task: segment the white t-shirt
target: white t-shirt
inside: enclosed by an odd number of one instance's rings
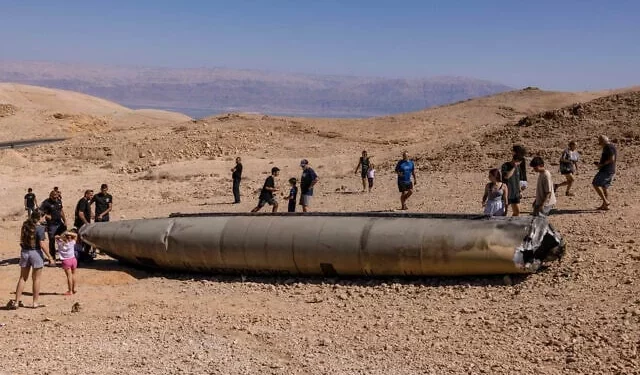
[[[67,242],[65,242],[62,240],[58,239],[57,241],[56,239],[58,252],[61,260],[75,258],[75,246],[76,242],[75,240],[71,240]]]
[[[372,169],[372,168],[367,171],[367,176],[368,178],[372,178],[373,179],[375,175],[375,169]]]

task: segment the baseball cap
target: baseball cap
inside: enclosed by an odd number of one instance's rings
[[[310,163],[308,161],[307,159],[302,159],[300,163],[300,166],[305,166]]]

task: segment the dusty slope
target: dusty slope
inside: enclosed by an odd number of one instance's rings
[[[21,139],[36,137],[66,137],[86,133],[100,133],[108,131],[114,128],[144,125],[155,125],[170,124],[190,120],[188,116],[171,112],[151,110],[132,110],[106,100],[70,91],[49,89],[40,87],[7,83],[0,83],[0,139],[4,140]]]
[[[367,148],[386,165],[405,147],[421,152],[419,182],[409,209],[424,212],[479,212],[486,168],[506,155],[514,136],[536,152],[558,153],[563,136],[579,139],[587,161],[597,155],[595,137],[602,132],[631,142],[619,142],[621,170],[611,192],[615,210],[606,213],[589,210],[597,205],[589,184],[594,171],[587,163],[577,177],[575,197],[559,197],[560,214],[550,219],[568,241],[567,259],[525,279],[481,278],[429,278],[414,280],[330,280],[301,278],[215,277],[144,272],[123,267],[106,258],[79,270],[80,293],[72,299],[53,294],[65,291],[61,269],[45,269],[45,309],[1,311],[0,370],[12,373],[55,373],[370,374],[457,373],[528,374],[638,374],[640,337],[640,252],[637,245],[639,192],[635,188],[640,170],[626,159],[636,152],[635,136],[638,114],[637,93],[602,98],[582,105],[582,117],[565,116],[566,110],[536,115],[578,101],[577,96],[525,91],[407,115],[413,126],[405,128],[407,140],[395,138],[394,128],[405,122],[363,121],[290,119],[242,115],[226,116],[156,128],[139,125],[93,137],[72,139],[59,145],[1,152],[0,171],[3,175],[0,239],[2,259],[15,260],[21,198],[28,185],[42,198],[53,184],[61,187],[69,211],[84,189],[109,181],[116,201],[114,218],[161,217],[175,211],[249,211],[255,203],[255,191],[273,164],[283,168],[282,179],[299,175],[298,159],[307,156],[322,178],[312,208],[323,211],[393,210],[398,204],[393,172],[380,167],[373,194],[349,194],[359,189],[359,179],[352,174],[360,148]],[[242,185],[243,203],[234,207],[231,203],[229,171],[237,151],[244,157],[246,178]],[[494,140],[478,151],[487,165],[475,163],[475,151],[452,159],[438,150],[457,149],[472,131],[477,143]],[[0,267],[0,295],[10,298],[19,267],[14,264]],[[29,360],[34,347],[53,354],[45,360]],[[520,112],[506,118],[495,114],[503,105]],[[515,126],[526,114],[532,121],[528,128]],[[421,138],[425,133],[438,134],[439,144]],[[69,312],[75,300],[83,305],[81,313]],[[531,203],[533,191],[526,191],[524,209]],[[373,138],[369,130],[377,127],[381,134]],[[584,94],[587,101],[601,94]],[[444,123],[457,129],[446,133]],[[70,355],[64,359],[60,346]]]

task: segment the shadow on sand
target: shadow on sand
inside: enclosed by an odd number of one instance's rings
[[[449,276],[433,277],[403,276],[404,277],[395,276],[391,277],[375,276],[369,278],[352,276],[325,277],[321,276],[306,276],[283,274],[242,274],[238,273],[220,274],[193,272],[168,271],[148,268],[135,267],[108,257],[101,257],[90,262],[80,264],[79,268],[92,269],[100,271],[117,271],[124,272],[139,280],[149,278],[163,278],[184,281],[188,280],[197,281],[208,281],[226,283],[241,283],[248,282],[272,285],[289,285],[297,283],[312,285],[333,285],[374,287],[391,284],[438,287],[459,286],[502,286],[507,284],[516,285],[522,282],[527,278],[528,274],[510,274],[507,282],[504,274],[498,275],[474,276],[461,276],[453,277]],[[547,272],[547,266],[542,266],[537,273]]]

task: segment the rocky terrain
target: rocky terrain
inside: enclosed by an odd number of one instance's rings
[[[179,69],[140,67],[124,67],[81,64],[40,62],[20,62],[0,61],[0,81],[20,83],[77,91],[105,98],[133,108],[153,108],[177,110],[198,118],[224,112],[234,111],[326,117],[363,117],[405,112],[510,90],[506,85],[477,79],[458,77],[438,77],[423,79],[398,79],[369,77],[293,74],[220,68]]]
[[[257,192],[272,165],[282,168],[280,183],[300,174],[298,160],[307,157],[321,178],[311,209],[322,211],[395,210],[399,205],[392,166],[405,148],[418,159],[417,190],[408,203],[411,212],[478,212],[487,169],[507,159],[512,142],[520,142],[549,161],[555,181],[562,181],[555,164],[566,141],[576,139],[584,161],[576,178],[574,198],[558,194],[558,213],[549,219],[568,242],[565,258],[528,277],[498,275],[494,277],[389,279],[270,277],[184,274],[144,271],[126,267],[105,256],[79,269],[79,294],[66,298],[63,270],[45,268],[42,301],[47,308],[0,311],[0,373],[178,374],[183,373],[238,374],[640,374],[640,250],[636,233],[640,230],[637,182],[640,172],[635,161],[638,144],[639,91],[557,93],[531,89],[506,93],[412,113],[362,120],[293,118],[235,113],[194,120],[171,113],[155,113],[152,120],[134,111],[105,103],[94,109],[86,97],[73,97],[74,107],[65,107],[65,100],[31,94],[26,101],[23,88],[0,95],[0,103],[15,109],[0,117],[2,136],[37,135],[55,131],[70,136],[65,142],[18,150],[0,150],[0,171],[2,175],[0,218],[0,294],[9,301],[17,279],[18,229],[23,218],[22,197],[30,186],[42,200],[53,186],[60,186],[68,213],[85,190],[109,182],[115,202],[114,219],[167,216],[170,212],[248,211],[256,204]],[[609,212],[596,211],[598,200],[590,185],[595,170],[591,163],[599,154],[596,141],[599,134],[607,134],[617,143],[620,159]],[[367,149],[379,167],[374,192],[359,194],[360,182],[354,170],[361,149]],[[230,169],[236,156],[244,157],[243,203],[232,206]],[[75,128],[73,123],[88,118],[105,121]],[[523,206],[527,212],[535,192],[526,189]],[[67,99],[70,93],[45,91]],[[16,116],[25,119],[21,128]]]

